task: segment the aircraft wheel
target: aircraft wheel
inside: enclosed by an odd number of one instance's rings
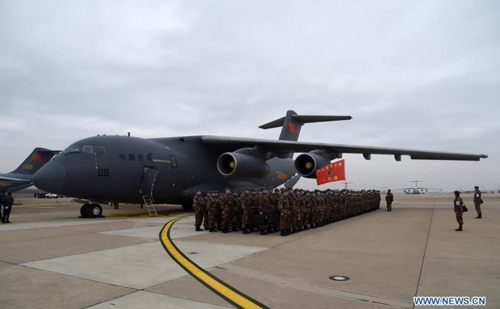
[[[80,210],[80,213],[83,218],[86,218],[87,216],[87,210],[90,206],[90,204],[86,203],[87,204],[83,204]]]
[[[90,205],[89,206],[87,209],[87,214],[89,218],[93,218],[100,217],[102,214],[102,209],[101,205],[95,203]]]
[[[193,210],[192,207],[192,203],[188,202],[185,202],[181,204],[183,209],[183,210],[187,211],[191,211]]]

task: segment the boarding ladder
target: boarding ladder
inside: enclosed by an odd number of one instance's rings
[[[158,215],[154,205],[153,192],[156,179],[158,172],[157,168],[149,167],[144,167],[141,184],[139,191],[143,198],[144,203],[147,209],[150,216],[156,216]]]
[[[146,207],[150,216],[157,216],[157,213],[154,205],[154,201],[152,197],[146,196],[143,195],[143,200]]]

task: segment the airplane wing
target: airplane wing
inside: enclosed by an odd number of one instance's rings
[[[402,155],[406,155],[415,160],[448,160],[471,161],[478,161],[489,156],[482,154],[469,154],[416,150],[410,149],[388,148],[364,146],[333,144],[310,142],[305,142],[281,140],[273,140],[246,138],[211,136],[202,136],[203,143],[217,146],[226,149],[231,149],[235,150],[240,148],[260,146],[264,150],[275,153],[280,152],[309,152],[313,150],[326,150],[332,153],[342,154],[345,153],[358,153],[363,154],[365,158],[369,159],[371,154],[390,155],[394,155],[397,161]]]

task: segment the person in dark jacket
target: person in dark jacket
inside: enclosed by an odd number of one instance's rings
[[[387,211],[392,211],[392,205],[394,198],[393,193],[392,195],[390,188],[387,192],[385,199],[386,199],[387,207]]]
[[[4,196],[5,198],[5,193],[3,192],[1,193],[0,194],[0,220],[3,224],[3,203],[2,203]]]
[[[2,204],[4,207],[4,211],[2,219],[3,224],[4,223],[10,223],[9,219],[12,208],[14,202],[14,198],[11,196],[11,192],[8,192],[6,196],[2,199]]]

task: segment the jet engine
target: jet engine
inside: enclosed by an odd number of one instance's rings
[[[334,158],[339,157],[339,155],[334,154],[320,150],[315,150],[308,153],[301,154],[296,158],[294,162],[294,166],[298,174],[303,177],[308,178],[316,178],[316,170],[330,163],[330,160]]]
[[[217,161],[217,167],[220,173],[226,177],[243,178],[262,178],[268,175],[270,171],[270,169],[264,159],[260,159],[249,147],[235,152],[228,152],[221,155]]]

